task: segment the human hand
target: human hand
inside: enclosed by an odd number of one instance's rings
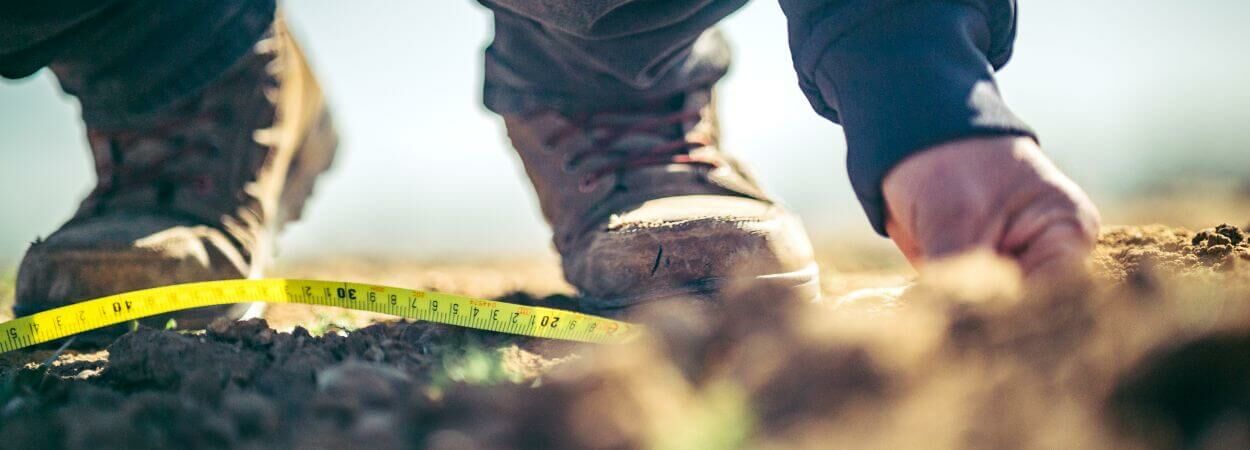
[[[1016,261],[1026,276],[1067,273],[1083,264],[1096,241],[1100,219],[1097,210],[1084,191],[1058,169],[1042,152],[1033,139],[1022,137],[967,138],[937,146],[911,156],[897,165],[883,180],[883,191],[887,206],[886,232],[913,265],[919,268],[924,262],[972,250],[989,249]]]

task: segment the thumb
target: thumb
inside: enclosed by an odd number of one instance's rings
[[[921,264],[923,260],[923,252],[921,247],[913,234],[890,215],[886,219],[885,227],[887,234],[912,266],[918,268]]]

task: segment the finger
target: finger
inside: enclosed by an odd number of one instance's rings
[[[1083,271],[1086,259],[1093,248],[1093,242],[1078,222],[1072,220],[1053,222],[1031,238],[1015,258],[1028,278],[1036,277],[1063,276]]]
[[[972,197],[965,191],[952,191],[949,201],[928,205],[917,228],[915,238],[925,258],[931,260],[952,256],[979,249],[993,249],[993,244],[1001,229],[1003,221],[998,219],[998,215],[989,208],[990,203],[983,201],[969,201]]]
[[[998,245],[1000,252],[1008,254],[1017,254],[1049,228],[1055,224],[1066,222],[1076,227],[1081,237],[1091,244],[1096,240],[1099,227],[1099,220],[1096,210],[1087,200],[1059,193],[1053,193],[1042,199],[1034,199],[1034,203],[1025,209],[1025,211],[1012,218],[1008,225],[1005,233]]]

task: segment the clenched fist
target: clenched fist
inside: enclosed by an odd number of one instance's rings
[[[888,209],[886,228],[889,235],[913,265],[971,250],[989,249],[1018,262],[1026,276],[1064,273],[1082,265],[1095,243],[1099,227],[1099,214],[1086,194],[1051,162],[1032,139],[1021,137],[995,137],[966,139],[937,146],[908,157],[889,172],[882,185]]]

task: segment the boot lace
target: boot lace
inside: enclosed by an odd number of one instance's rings
[[[188,185],[199,196],[209,195],[214,189],[214,178],[209,172],[215,158],[221,158],[221,150],[212,140],[209,132],[218,122],[216,115],[201,114],[190,118],[140,131],[130,130],[89,130],[89,139],[96,150],[95,167],[99,180],[93,195],[97,200],[96,209],[103,209],[109,198],[124,192],[139,189],[156,189],[158,203],[164,206],[168,204],[175,190]],[[130,150],[145,145],[158,147],[162,150],[154,157],[139,162],[127,157]]]
[[[578,184],[579,191],[584,193],[593,191],[601,179],[609,175],[618,174],[645,167],[677,164],[702,166],[715,169],[721,164],[716,160],[697,156],[691,151],[712,145],[712,138],[703,133],[686,133],[681,128],[682,124],[699,119],[702,113],[698,110],[685,110],[629,123],[613,125],[603,118],[620,113],[610,112],[599,112],[576,115],[546,140],[545,145],[550,149],[579,133],[586,133],[592,142],[587,147],[570,153],[566,156],[564,169],[569,172],[583,172]],[[669,136],[676,134],[679,138],[667,140],[653,146],[641,148],[621,148],[616,144],[625,137],[643,133],[656,136]]]

